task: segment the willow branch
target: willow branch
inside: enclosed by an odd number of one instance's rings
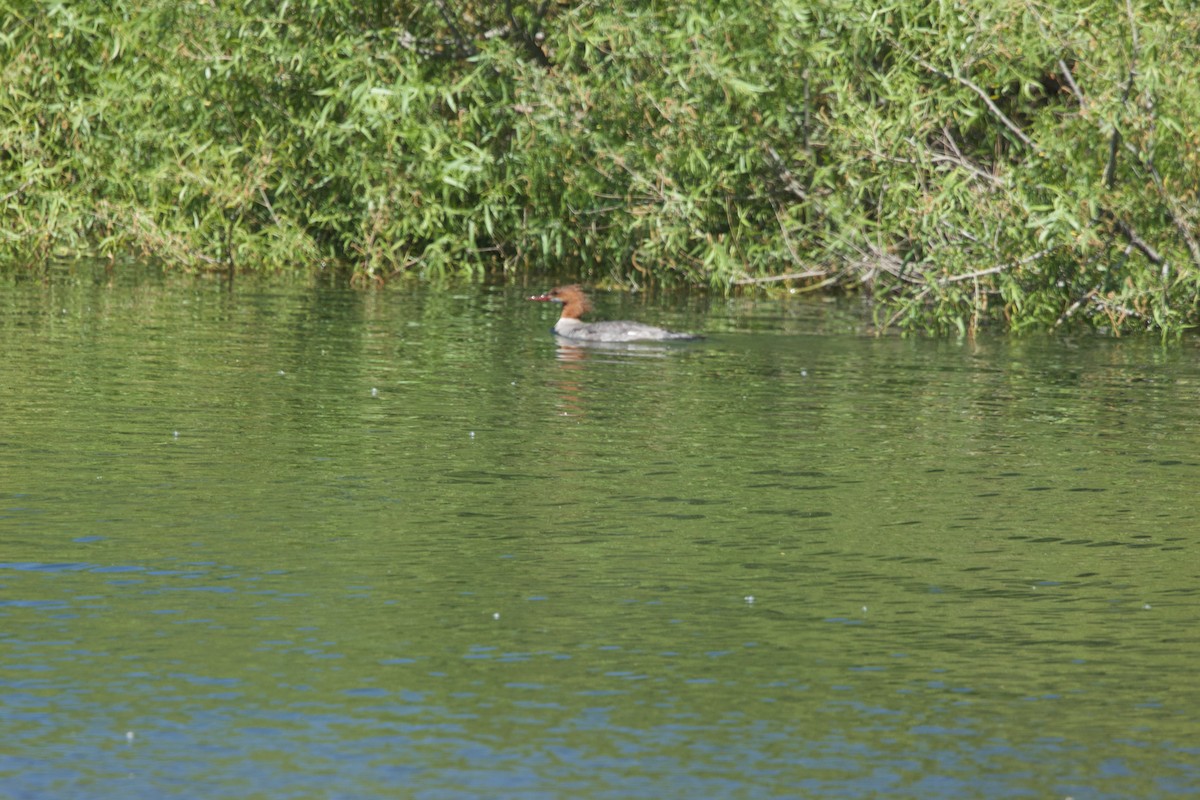
[[[1141,156],[1130,144],[1126,143],[1125,147],[1138,159],[1142,167],[1151,177],[1160,198],[1166,206],[1173,224],[1188,250],[1194,266],[1200,267],[1200,244],[1193,235],[1186,219],[1181,216],[1177,208],[1177,204],[1168,194],[1162,178],[1155,165],[1150,155]]]
[[[1114,223],[1119,232],[1126,238],[1131,246],[1143,253],[1147,259],[1156,266],[1160,266],[1166,261],[1151,244],[1142,239],[1135,229],[1125,221],[1118,219],[1114,219]]]
[[[477,54],[477,49],[467,36],[463,33],[459,26],[456,13],[451,9],[447,0],[433,0],[440,14],[457,41],[460,53],[470,56]]]
[[[1077,300],[1060,315],[1053,327],[1057,329],[1065,322],[1088,301],[1094,299],[1098,294],[1098,288],[1094,288]]]
[[[958,83],[969,89],[981,98],[993,115],[1021,141],[1028,148],[1036,150],[1036,145],[992,100],[985,90],[970,80],[957,74],[957,70],[952,74],[939,69],[929,62],[915,54],[910,54],[911,58],[927,70],[941,77]]]
[[[765,151],[772,166],[788,192],[801,200],[808,200],[807,192],[793,174],[773,146],[766,144]]]
[[[817,278],[824,278],[830,275],[830,270],[817,270],[791,273],[755,278],[746,278],[733,281],[734,285],[755,285],[792,280],[799,280]]]
[[[1086,111],[1087,107],[1087,101],[1082,91],[1077,84],[1074,78],[1069,66],[1063,59],[1059,59],[1057,64],[1066,84],[1078,101],[1081,111]]]
[[[1052,248],[1047,248],[1015,261],[968,273],[946,277],[938,280],[939,285],[943,285],[970,280],[992,274],[999,273],[1031,263],[1040,259],[1051,252]]]
[[[520,39],[527,52],[539,66],[549,69],[552,65],[547,55],[536,40],[535,35],[526,26],[519,24],[515,17],[512,0],[505,0],[505,13],[512,29]]]
[[[884,323],[883,328],[885,331],[890,328],[907,312],[907,308],[902,307],[898,310]],[[932,287],[926,287],[913,297],[913,303],[921,302],[929,293]]]
[[[1131,35],[1131,50],[1130,63],[1126,81],[1121,100],[1122,107],[1128,108],[1129,100],[1132,94],[1135,83],[1139,53],[1139,39],[1131,0],[1126,0],[1126,9],[1129,19]],[[1121,140],[1121,134],[1118,126],[1114,125],[1114,129],[1109,144],[1109,157],[1106,165],[1104,178],[1106,188],[1112,189],[1115,184],[1117,155]]]
[[[15,189],[2,197],[0,197],[0,204],[5,203],[11,199],[21,194],[34,183],[34,179],[31,178]]]

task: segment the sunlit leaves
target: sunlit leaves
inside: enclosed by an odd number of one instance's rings
[[[659,3],[290,0],[229,3],[117,0],[39,5],[0,0],[0,251],[9,259],[132,249],[192,268],[305,269],[317,261],[344,264],[363,281],[405,272],[556,271],[580,278],[705,283],[719,288],[795,274],[770,286],[868,292],[880,306],[879,321],[918,330],[954,332],[993,322],[1017,329],[1084,323],[1105,327],[1182,326],[1196,322],[1200,168],[1199,13],[1189,8],[1139,3],[1041,4],[1015,0],[986,4],[837,0]]]

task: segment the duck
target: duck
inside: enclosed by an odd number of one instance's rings
[[[609,321],[583,322],[581,317],[592,310],[592,304],[580,285],[558,286],[543,294],[529,297],[530,301],[560,303],[563,307],[560,317],[552,329],[555,334],[566,339],[597,342],[615,342],[689,340],[703,338],[697,334],[673,331],[633,321]]]

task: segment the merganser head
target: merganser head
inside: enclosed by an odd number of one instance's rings
[[[591,303],[582,289],[579,285],[570,285],[553,288],[545,294],[528,297],[531,301],[560,303],[564,305],[562,313],[563,317],[578,319],[593,308]]]

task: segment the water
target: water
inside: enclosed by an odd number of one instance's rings
[[[554,309],[520,299],[541,286],[412,288],[360,293],[319,286],[221,285],[187,279],[114,280],[74,272],[43,283],[5,277],[0,292],[0,798],[341,798],[1194,797],[1200,795],[1199,546],[1200,435],[1197,345],[1080,338],[983,339],[970,343],[868,337],[851,311],[826,304],[606,296],[597,304],[608,313],[711,334],[703,343],[614,349],[563,347],[548,334]]]

